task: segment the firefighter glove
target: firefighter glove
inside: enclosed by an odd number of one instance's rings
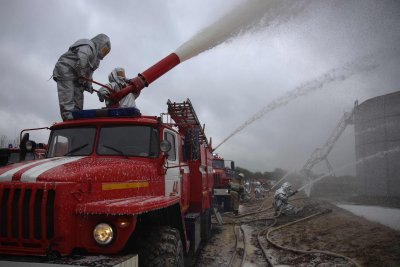
[[[94,90],[93,92],[93,88],[92,85],[89,83],[88,83],[84,85],[84,90],[92,94],[93,94]]]
[[[78,81],[79,85],[83,86],[83,87],[87,86],[85,85],[89,83],[89,82],[83,78],[83,76],[79,77]]]
[[[105,88],[103,87],[99,89],[98,94],[98,95],[100,102],[104,102],[104,100],[109,98],[110,96],[110,92]]]

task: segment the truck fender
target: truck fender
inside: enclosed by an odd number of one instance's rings
[[[179,204],[180,199],[179,196],[136,196],[136,197],[116,199],[111,199],[107,200],[84,203],[78,204],[75,209],[76,213],[81,214],[101,214],[118,215],[124,214],[135,215],[156,210],[165,208],[175,204]]]

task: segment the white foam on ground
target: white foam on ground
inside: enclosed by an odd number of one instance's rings
[[[345,209],[351,212],[356,215],[363,217],[367,220],[380,223],[389,227],[396,230],[400,230],[400,209],[389,208],[374,206],[351,205],[339,204],[338,207]]]

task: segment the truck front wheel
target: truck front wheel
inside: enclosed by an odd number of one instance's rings
[[[184,266],[183,245],[180,236],[179,230],[168,226],[160,226],[162,227],[148,229],[143,234],[140,239],[139,262],[140,266],[160,266],[164,267],[175,266]]]

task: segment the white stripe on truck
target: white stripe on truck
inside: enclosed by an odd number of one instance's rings
[[[36,166],[28,170],[22,174],[21,178],[21,182],[35,182],[38,177],[39,176],[43,173],[51,169],[59,166],[65,164],[77,161],[83,158],[84,157],[64,157],[56,160],[47,162],[43,164]]]
[[[32,165],[40,163],[44,163],[51,160],[54,160],[54,158],[49,158],[51,159],[46,159],[38,161],[33,161],[29,163],[23,165],[12,169],[8,171],[7,171],[0,175],[0,181],[11,181],[14,174],[23,169]]]

